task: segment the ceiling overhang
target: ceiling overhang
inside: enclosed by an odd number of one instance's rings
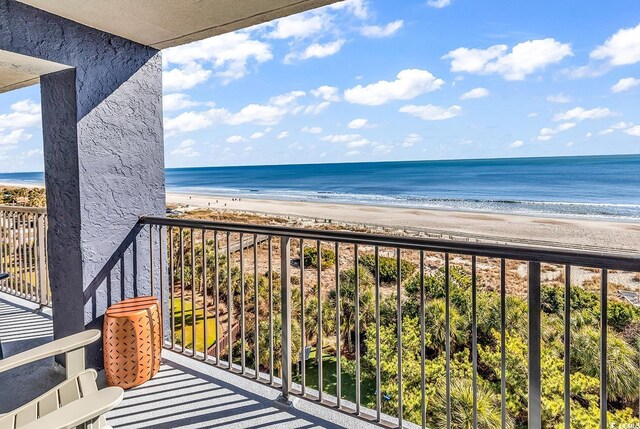
[[[162,49],[183,44],[248,27],[337,2],[338,0],[139,0],[128,0],[18,0],[21,2],[79,23],[149,46]]]
[[[48,74],[68,68],[68,66],[28,56],[2,50],[0,50],[0,93],[1,93],[28,86],[38,83],[41,75]]]

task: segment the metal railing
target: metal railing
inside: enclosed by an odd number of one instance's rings
[[[281,389],[283,401],[295,394],[390,427],[459,427],[457,412],[460,403],[456,392],[462,384],[469,392],[469,427],[478,428],[485,411],[478,403],[494,396],[499,427],[543,428],[543,356],[547,356],[543,328],[548,322],[542,307],[546,272],[558,270],[556,285],[565,298],[555,316],[565,324],[558,334],[562,371],[564,408],[561,420],[568,429],[572,418],[572,325],[573,297],[572,272],[593,272],[598,292],[598,369],[599,428],[608,428],[608,411],[619,405],[619,398],[610,399],[608,383],[608,337],[609,273],[640,273],[640,258],[635,256],[537,247],[514,246],[325,230],[292,228],[155,217],[143,217],[140,222],[150,228],[152,250],[152,290],[159,295],[169,322],[168,348]],[[526,400],[522,412],[507,403],[516,380],[509,380],[510,372],[522,369],[510,367],[506,343],[512,339],[520,318],[526,319],[521,337],[526,341]],[[490,358],[478,359],[488,354],[490,343],[495,351],[496,367],[488,369]],[[430,382],[438,378],[434,397]],[[426,372],[439,370],[440,378]],[[493,383],[490,389],[480,375]],[[498,333],[493,340],[488,332]]]
[[[10,274],[9,278],[0,283],[0,291],[4,292],[47,306],[51,306],[51,294],[49,283],[46,244],[47,215],[45,208],[0,206],[0,271]]]

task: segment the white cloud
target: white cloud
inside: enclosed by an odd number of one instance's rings
[[[540,115],[536,112],[532,112],[527,115],[530,118],[538,117]]]
[[[16,112],[27,113],[37,115],[41,113],[41,105],[29,99],[25,99],[14,103],[10,106],[12,110]]]
[[[546,97],[546,100],[551,103],[562,104],[570,103],[572,101],[570,97],[561,93],[554,95],[550,95]]]
[[[214,103],[202,103],[191,100],[190,95],[183,93],[173,93],[171,94],[167,94],[163,96],[163,110],[167,112],[172,111],[182,110],[204,104],[209,105],[213,107]]]
[[[236,143],[243,142],[247,141],[247,139],[240,135],[231,135],[233,136],[229,136],[226,140],[226,142],[234,144]]]
[[[607,135],[613,133],[614,131],[614,130],[610,128],[608,129],[603,130],[598,133],[600,135]]]
[[[460,98],[462,100],[471,99],[475,99],[487,97],[490,93],[486,88],[479,87],[471,90],[461,95]]]
[[[302,52],[298,53],[293,52],[286,55],[284,61],[286,63],[290,63],[296,60],[304,60],[312,58],[323,58],[329,56],[334,55],[340,51],[345,42],[344,38],[323,44],[321,43],[314,43],[310,45]]]
[[[517,140],[515,141],[509,145],[509,147],[514,148],[518,148],[523,146],[524,144],[523,140]]]
[[[197,112],[193,111],[184,112],[175,117],[165,119],[165,129],[169,135],[173,135],[177,133],[189,132],[208,128],[216,124],[239,125],[250,123],[267,126],[276,125],[288,114],[295,114],[300,108],[296,100],[305,95],[304,91],[293,91],[288,93],[272,97],[267,104],[251,104],[244,107],[236,113],[232,113],[223,108],[213,108],[209,110]]]
[[[35,128],[41,126],[41,109],[39,104],[29,99],[14,102],[10,107],[13,112],[5,114],[0,114],[0,129],[12,129]]]
[[[394,145],[380,144],[374,144],[373,147],[374,152],[385,153],[389,153],[394,149]]]
[[[265,42],[251,39],[251,35],[247,32],[240,31],[225,34],[184,45],[163,50],[163,59],[166,65],[171,64],[178,64],[186,68],[197,66],[203,63],[213,66],[216,76],[222,79],[223,83],[227,83],[233,80],[241,78],[246,74],[249,63],[261,64],[273,58],[270,45]],[[194,73],[198,78],[206,80],[204,74]],[[181,79],[182,85],[187,85],[185,81]],[[186,89],[185,87],[173,89]],[[173,79],[178,80],[177,76]]]
[[[371,143],[368,139],[364,138],[362,138],[362,139],[349,142],[345,145],[349,148],[359,148],[367,146],[371,144]]]
[[[590,53],[590,58],[596,60],[607,60],[612,66],[627,65],[634,64],[640,62],[640,23],[636,27],[621,29],[605,41],[603,45],[599,46]]]
[[[265,136],[265,133],[263,132],[254,132],[254,133],[250,135],[250,138],[256,140],[254,139],[259,139]]]
[[[300,143],[296,142],[289,144],[287,147],[290,149],[302,150],[303,148],[303,147]]]
[[[450,52],[441,58],[451,60],[451,72],[465,72],[483,75],[497,73],[507,80],[523,80],[526,76],[538,71],[544,70],[547,66],[562,61],[565,57],[573,55],[570,45],[561,43],[552,38],[532,40],[515,45],[508,54],[508,45],[494,45],[486,49],[473,49],[461,47]]]
[[[359,118],[355,119],[348,124],[347,126],[353,130],[359,130],[359,129],[367,127],[369,124],[369,119]]]
[[[428,6],[436,8],[443,8],[450,5],[451,1],[452,0],[428,0],[427,3]]]
[[[597,107],[593,109],[587,110],[581,107],[577,107],[565,112],[554,115],[553,120],[556,121],[569,121],[574,120],[579,121],[591,119],[597,119],[614,116],[617,114],[608,108]]]
[[[360,118],[353,120],[349,122],[348,127],[352,129],[360,129],[366,127],[368,123],[368,119]]]
[[[622,121],[611,125],[610,129],[611,128],[615,130],[618,129],[623,129],[632,127],[634,124],[631,122],[626,122]]]
[[[166,91],[178,91],[192,88],[208,80],[212,74],[212,70],[205,70],[200,64],[194,63],[189,63],[182,67],[177,67],[163,72],[163,89]]]
[[[338,10],[345,9],[356,17],[360,19],[366,19],[369,15],[368,4],[367,0],[345,0],[328,6],[329,9]]]
[[[287,138],[289,136],[289,132],[287,131],[282,131],[284,132],[280,132],[276,137],[276,139],[281,140]]]
[[[407,135],[404,140],[402,144],[403,147],[411,147],[422,140],[421,136],[415,133],[410,133],[412,134]]]
[[[440,88],[444,83],[444,81],[435,77],[429,72],[425,70],[413,69],[407,69],[399,72],[395,81],[386,81],[382,80],[366,86],[358,85],[350,89],[345,90],[344,94],[345,100],[355,104],[372,105],[381,105],[393,100],[406,100],[414,98],[425,93],[434,91]]]
[[[326,101],[332,102],[336,102],[340,101],[340,97],[338,93],[339,92],[338,88],[332,86],[324,85],[310,91],[313,96],[317,98],[321,98]]]
[[[317,115],[319,114],[328,108],[331,104],[330,102],[326,101],[320,103],[312,105],[307,106],[304,110],[304,114],[307,115]]]
[[[635,126],[630,128],[626,130],[625,131],[626,134],[633,136],[640,137],[640,126],[638,125]]]
[[[32,136],[31,134],[27,133],[25,129],[15,129],[6,134],[0,132],[0,145],[5,146],[12,146],[17,144],[23,142],[30,140]]]
[[[462,107],[455,105],[448,107],[442,107],[429,104],[427,105],[408,105],[401,107],[399,111],[403,113],[407,113],[411,115],[427,121],[433,121],[444,120],[456,117],[462,115]]]
[[[350,157],[358,155],[360,152],[356,150],[352,150],[354,151],[348,151],[345,155]]]
[[[239,125],[247,123],[253,123],[261,125],[275,125],[279,123],[288,112],[282,107],[270,105],[250,104],[241,109],[240,111],[235,114],[230,116],[226,123],[233,125]]]
[[[367,37],[376,38],[382,38],[391,36],[398,32],[402,28],[404,24],[404,20],[397,20],[382,26],[375,25],[365,26],[360,28],[360,32],[363,36]]]
[[[318,134],[322,133],[322,128],[320,127],[308,127],[306,126],[301,129],[302,133],[303,132],[311,134]]]
[[[628,78],[622,78],[615,84],[611,88],[612,93],[618,93],[627,91],[639,85],[640,85],[640,79],[630,77]]]
[[[336,135],[328,135],[320,138],[320,140],[329,142],[334,143],[343,143],[356,141],[362,139],[362,136],[359,134],[338,134]]]
[[[561,124],[554,128],[542,128],[539,133],[537,140],[542,141],[546,141],[550,140],[552,136],[561,132],[566,131],[576,126],[576,123],[572,122],[569,122]]]
[[[274,28],[266,37],[277,39],[284,39],[291,38],[304,39],[320,32],[328,23],[330,16],[326,14],[308,13],[303,13],[290,16],[276,20],[273,24]]]
[[[189,158],[198,156],[199,154],[194,148],[196,143],[193,139],[188,139],[183,141],[170,153],[175,156],[185,157],[189,157]]]

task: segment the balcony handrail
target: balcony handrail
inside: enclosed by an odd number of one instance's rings
[[[4,205],[0,205],[0,211],[9,211],[22,213],[45,214],[47,214],[47,209],[43,207],[30,207],[22,206]]]
[[[260,225],[214,221],[147,216],[140,217],[140,224],[192,228],[220,229],[237,233],[259,234],[344,243],[435,252],[546,263],[564,265],[575,265],[584,267],[601,269],[640,272],[640,255],[618,253],[536,246],[461,241],[421,237],[415,237],[344,231],[312,229],[266,225]]]

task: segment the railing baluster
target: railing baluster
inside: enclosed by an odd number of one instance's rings
[[[233,304],[233,295],[231,279],[231,268],[230,245],[230,232],[227,230],[226,237],[227,278],[227,341],[228,370],[231,370],[233,365],[232,360],[232,326]]]
[[[321,250],[321,242],[317,240],[317,252],[318,256],[317,273],[317,300],[318,314],[317,325],[318,333],[316,345],[316,358],[318,362],[318,400],[322,402],[323,384],[323,352],[322,329],[322,313],[321,290],[322,255]]]
[[[340,315],[341,311],[340,280],[340,271],[339,248],[339,242],[335,242],[335,282],[336,304],[336,379],[336,405],[339,409],[341,406],[341,398],[342,394],[341,385],[341,344],[340,340],[341,330],[341,319]]]
[[[473,428],[478,429],[478,412],[477,408],[478,392],[478,353],[477,330],[477,265],[476,256],[472,256],[472,291],[471,289],[472,297],[472,367],[473,371],[472,375],[473,395]]]
[[[254,256],[254,305],[254,362],[255,370],[255,379],[259,380],[259,364],[260,360],[259,347],[259,295],[258,272],[258,244],[257,235],[254,234],[253,246],[254,252],[253,256]]]
[[[150,295],[155,297],[154,282],[154,256],[153,247],[154,249],[153,240],[153,225],[149,225],[149,249],[150,283]]]
[[[380,316],[380,280],[379,257],[379,247],[375,245],[374,252],[374,257],[375,259],[374,264],[375,298],[376,326],[376,403],[376,421],[380,422],[382,417],[381,408],[381,359]]]
[[[446,429],[451,429],[451,422],[452,418],[451,411],[451,373],[450,369],[451,349],[450,311],[450,280],[449,253],[445,253],[444,259],[445,271],[445,334],[446,338],[445,345],[445,350],[446,356],[445,360],[446,394]]]
[[[571,415],[570,404],[571,406],[570,397],[570,381],[571,377],[570,372],[570,361],[571,339],[571,265],[565,265],[565,292],[564,315],[564,390],[564,425],[565,429],[570,429],[570,421]]]
[[[300,255],[300,313],[301,347],[301,393],[304,397],[306,393],[306,338],[305,315],[305,289],[304,274],[305,270],[304,251],[304,240],[300,238],[300,247],[299,251]]]
[[[601,275],[600,329],[601,331],[600,340],[600,429],[607,429],[607,408],[608,404],[607,387],[608,380],[607,365],[607,343],[608,329],[607,325],[608,305],[608,270],[602,269]]]
[[[241,341],[241,372],[244,376],[246,369],[246,352],[245,343],[246,337],[245,314],[245,290],[244,267],[244,237],[243,233],[240,233],[239,238],[240,248],[239,246],[240,270],[240,319]]]
[[[541,420],[541,321],[540,317],[541,307],[541,287],[540,266],[540,262],[529,262],[528,295],[528,312],[529,320],[528,335],[529,343],[528,347],[529,369],[528,419],[529,429],[541,429],[542,425]]]
[[[214,229],[214,258],[215,262],[214,269],[215,306],[215,336],[216,340],[215,347],[215,353],[216,365],[219,366],[220,364],[220,336],[219,327],[220,319],[219,304],[220,306],[219,297],[219,267],[218,238],[218,231]]]
[[[501,279],[500,290],[500,335],[501,333],[500,345],[501,389],[501,427],[504,429],[507,427],[506,388],[506,263],[503,257],[500,261],[500,275]]]
[[[196,265],[195,242],[196,238],[195,235],[195,231],[193,228],[190,230],[191,250],[191,295],[192,307],[191,311],[192,319],[192,349],[193,357],[196,357],[197,349],[197,338],[196,327],[197,323],[196,311],[197,307],[196,294]]]
[[[5,211],[0,209],[0,272],[7,272],[5,264],[5,225],[4,221]],[[0,290],[6,291],[5,282],[0,282]]]
[[[269,331],[269,383],[272,385],[274,381],[274,349],[273,326],[273,297],[272,252],[272,236],[269,236],[268,241],[268,267],[269,307],[268,317]]]
[[[175,318],[174,295],[175,282],[174,261],[174,244],[173,227],[169,226],[168,228],[169,246],[169,266],[169,294],[170,304],[169,302],[170,310],[170,325],[171,331],[170,333],[171,349],[175,349]]]
[[[420,327],[420,348],[421,370],[421,416],[422,428],[426,429],[426,391],[425,354],[426,353],[425,346],[425,299],[424,276],[424,251],[420,251]]]
[[[166,275],[165,270],[165,247],[163,247],[163,227],[158,225],[159,260],[160,280],[160,312],[161,322],[163,327],[162,331],[163,335],[165,334],[164,327],[165,296],[164,288],[165,276]],[[164,336],[162,342],[164,345]]]
[[[396,255],[397,289],[396,291],[397,297],[397,342],[398,364],[397,362],[398,376],[398,425],[401,429],[403,426],[403,393],[402,364],[402,321],[401,284],[402,280],[401,275],[401,252],[400,248],[396,248]]]
[[[355,357],[356,363],[355,371],[356,387],[355,397],[356,415],[360,414],[361,391],[360,384],[361,383],[360,376],[360,322],[359,273],[358,250],[358,244],[354,244],[354,255],[355,277],[354,294],[355,316]]]
[[[281,239],[280,249],[281,253],[281,318],[282,336],[281,340],[282,350],[282,361],[281,365],[282,373],[282,397],[284,401],[289,401],[289,394],[291,387],[291,366],[292,362],[291,349],[291,293],[290,270],[290,238],[282,236]]]
[[[207,283],[207,249],[206,232],[203,228],[201,232],[202,236],[202,279],[203,301],[203,349],[203,359],[206,363],[208,359],[209,353],[208,330],[208,306]]]
[[[185,289],[184,266],[184,233],[183,228],[180,228],[180,244],[179,242],[180,250],[180,255],[181,283],[181,353],[184,353],[185,349],[185,326],[186,322],[185,313]]]

